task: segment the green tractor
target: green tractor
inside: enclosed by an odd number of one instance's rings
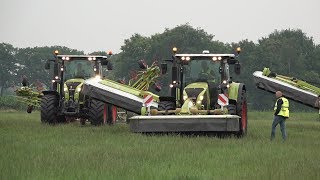
[[[82,91],[85,80],[91,78],[95,78],[99,79],[103,77],[102,71],[105,66],[109,71],[113,68],[107,56],[83,55],[58,55],[59,51],[55,51],[55,60],[48,60],[45,66],[46,69],[50,69],[50,62],[53,62],[53,76],[51,89],[43,92],[40,103],[41,115],[41,121],[44,123],[55,124],[55,123],[72,121],[76,119],[80,120],[81,124],[85,124],[88,119],[92,125],[102,125],[106,123],[112,123],[111,110],[112,106],[110,105],[84,95]]]
[[[243,83],[234,82],[229,71],[230,65],[234,65],[235,74],[240,74],[240,64],[237,58],[241,50],[239,47],[236,54],[210,54],[207,50],[200,54],[177,54],[177,48],[173,48],[173,54],[172,59],[168,60],[172,63],[171,73],[170,96],[164,97],[159,97],[158,109],[151,109],[151,116],[138,116],[131,118],[131,130],[134,132],[233,132],[240,136],[246,134],[247,130],[247,111],[246,88]],[[167,64],[163,63],[161,68],[164,73],[167,69]]]

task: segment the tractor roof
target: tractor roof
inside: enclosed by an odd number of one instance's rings
[[[74,59],[81,60],[88,60],[92,61],[104,59],[108,59],[108,57],[106,56],[90,55],[57,55],[58,58],[64,60],[70,60]]]
[[[179,59],[183,62],[186,62],[194,60],[210,60],[216,62],[220,62],[226,59],[228,64],[232,64],[236,63],[237,60],[236,59],[235,60],[236,56],[235,54],[175,54],[175,57]]]
[[[234,54],[175,54],[175,57],[181,57],[179,58],[185,57],[189,57],[193,60],[208,59],[206,58],[211,59],[214,57],[218,57],[216,58],[221,57],[223,59],[227,59],[227,58],[231,59],[236,57],[235,56]]]

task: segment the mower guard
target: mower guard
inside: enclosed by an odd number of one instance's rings
[[[235,132],[239,131],[239,121],[240,117],[236,115],[158,115],[156,116],[135,116],[130,119],[130,130],[137,133],[159,132]]]

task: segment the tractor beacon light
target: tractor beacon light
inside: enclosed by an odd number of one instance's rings
[[[175,47],[172,49],[173,53],[176,53],[178,49]]]
[[[240,46],[239,48],[238,46],[236,50],[239,55],[241,51],[241,50]]]
[[[58,49],[57,51],[56,49],[54,52],[55,55],[58,55],[59,53]]]

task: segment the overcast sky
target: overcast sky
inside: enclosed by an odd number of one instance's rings
[[[268,35],[276,29],[280,30],[289,28],[294,29],[299,28],[309,36],[313,37],[316,44],[320,44],[320,0],[219,0],[160,0],[156,1],[148,0],[70,0],[0,0],[0,42],[10,43],[17,47],[26,47],[60,45],[88,52],[112,50],[119,53],[124,40],[130,38],[135,32],[147,36],[157,33],[161,33],[167,28],[172,28],[182,24],[188,23],[194,27],[200,27],[210,34],[216,35],[214,40],[231,43],[246,39],[256,42],[260,38]]]

